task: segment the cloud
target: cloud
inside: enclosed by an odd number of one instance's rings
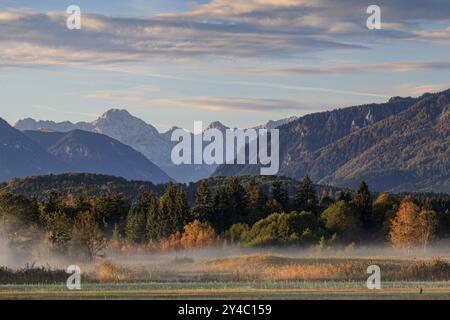
[[[238,111],[245,112],[279,112],[293,110],[297,111],[304,110],[315,110],[314,108],[301,105],[299,102],[285,99],[270,99],[241,97],[220,97],[199,96],[180,99],[159,99],[158,104],[162,106],[182,108],[198,109],[211,111],[234,112]]]
[[[399,41],[411,39],[420,39],[424,41],[450,41],[448,19],[450,13],[450,3],[446,0],[419,1],[381,0],[377,2],[382,8],[383,30],[369,31],[365,25],[367,5],[357,0],[250,0],[242,1],[214,0],[208,3],[195,6],[189,11],[182,13],[168,13],[137,17],[115,17],[96,14],[82,13],[82,30],[67,30],[64,12],[37,13],[26,10],[0,11],[0,66],[55,65],[96,65],[115,64],[127,62],[172,61],[184,62],[211,56],[218,58],[245,58],[263,57],[278,58],[295,57],[307,53],[333,49],[365,49],[377,42],[392,39]],[[439,27],[426,27],[433,23],[440,23]]]
[[[439,71],[450,70],[450,61],[398,61],[396,62],[376,63],[342,64],[335,66],[313,67],[281,67],[243,68],[229,68],[219,70],[223,73],[240,74],[271,75],[290,75],[313,74],[349,74],[365,72],[401,73],[432,71]]]
[[[420,96],[424,94],[425,93],[433,93],[440,92],[448,88],[449,86],[444,85],[440,84],[405,84],[399,86],[395,88],[395,94],[394,92],[392,93],[396,95],[409,96]]]

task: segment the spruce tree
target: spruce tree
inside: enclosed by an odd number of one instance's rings
[[[225,190],[225,221],[224,219],[225,228],[227,229],[234,223],[238,223],[243,221],[247,214],[247,199],[246,192],[242,185],[239,177],[230,177],[227,182]]]
[[[174,209],[173,220],[174,226],[176,230],[182,232],[185,224],[189,222],[190,218],[190,210],[184,188],[180,186],[177,188],[174,201]]]
[[[371,195],[368,187],[366,183],[362,181],[359,186],[355,194],[353,201],[359,214],[363,227],[367,229],[373,227],[372,201]]]
[[[295,199],[295,209],[300,212],[302,211],[306,211],[310,212],[315,213],[317,212],[318,200],[317,202],[316,192],[313,184],[309,176],[307,174],[303,179],[296,194]]]
[[[161,218],[159,214],[159,199],[153,194],[151,194],[148,200],[148,206],[146,228],[147,240],[152,241],[156,241],[161,240],[162,235],[161,232],[161,224],[162,226]]]
[[[146,236],[145,231],[146,221],[145,212],[141,210],[131,209],[127,217],[126,228],[126,237],[129,242],[136,244],[144,243],[146,240]]]
[[[211,202],[207,181],[205,180],[200,181],[200,182],[197,190],[195,204],[192,210],[194,218],[199,220],[202,222],[206,221],[207,218],[211,209]]]
[[[225,218],[226,212],[226,198],[224,194],[224,191],[219,181],[213,192],[211,209],[206,222],[210,222],[214,229],[219,233],[220,233],[226,230],[226,226],[228,223]]]
[[[272,183],[271,194],[271,199],[276,201],[281,207],[284,212],[288,211],[288,202],[289,200],[287,191],[283,186],[283,184],[281,180],[277,179]]]
[[[174,218],[175,212],[175,189],[173,183],[167,183],[166,189],[160,200],[159,208],[158,212],[160,224],[160,232],[161,238],[165,238],[173,234],[177,231],[177,227],[175,223],[176,219]]]
[[[265,218],[267,213],[267,196],[263,192],[257,183],[255,179],[251,179],[248,185],[247,192],[247,198],[248,202],[247,205],[248,217],[246,223],[252,224],[256,222],[261,219]]]

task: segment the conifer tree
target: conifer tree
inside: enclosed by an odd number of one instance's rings
[[[225,228],[227,229],[234,223],[242,222],[247,214],[247,199],[246,192],[242,185],[239,177],[230,177],[227,182],[225,190],[225,218]]]
[[[316,213],[318,204],[316,193],[314,186],[309,176],[307,174],[303,179],[296,194],[295,199],[295,209],[300,212],[305,211]]]
[[[288,209],[288,199],[289,201],[287,190],[285,189],[281,180],[277,179],[272,183],[271,194],[271,198],[277,202],[285,213]]]
[[[246,222],[252,224],[261,219],[265,218],[267,211],[267,205],[266,207],[267,200],[267,196],[263,192],[257,183],[255,179],[251,179],[248,185],[247,192],[247,197],[248,201],[247,205],[248,217]]]
[[[160,199],[159,208],[158,212],[160,224],[160,234],[161,238],[165,238],[177,231],[177,225],[173,222],[177,220],[174,219],[175,209],[175,188],[172,182],[167,184],[166,189],[164,193]]]
[[[126,237],[129,242],[136,244],[144,243],[146,239],[145,229],[146,221],[145,212],[142,210],[131,209],[127,217],[126,228]]]
[[[152,241],[156,241],[161,240],[162,236],[161,229],[162,221],[161,223],[161,218],[159,214],[159,199],[153,194],[151,194],[148,200],[148,204],[147,219],[146,226],[147,240]]]
[[[207,218],[211,209],[211,201],[207,182],[204,180],[202,180],[199,185],[197,190],[195,204],[192,210],[194,218],[199,220],[202,222],[206,221]]]
[[[355,194],[354,201],[355,206],[359,213],[360,219],[364,228],[368,229],[373,227],[372,201],[371,195],[368,186],[363,180],[360,185]]]
[[[177,188],[174,201],[174,211],[173,218],[174,228],[178,231],[182,231],[184,226],[190,219],[190,210],[184,188],[180,186]]]

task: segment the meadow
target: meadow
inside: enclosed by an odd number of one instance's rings
[[[0,269],[0,299],[450,299],[450,259],[444,255],[439,258],[428,256],[370,256],[334,254],[329,256],[290,252],[234,252],[221,253],[217,250],[196,252],[180,252],[173,254],[116,256],[113,260],[103,259],[94,263],[81,265],[82,273],[82,290],[67,290],[62,272],[57,266],[39,267],[31,266],[21,269]],[[382,285],[380,290],[369,290],[366,285],[368,265],[380,265]]]

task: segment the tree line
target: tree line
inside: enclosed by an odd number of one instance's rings
[[[83,255],[90,259],[102,253],[106,248],[119,250],[138,247],[150,250],[191,248],[224,243],[247,246],[282,246],[295,245],[304,246],[317,245],[322,247],[341,244],[387,242],[397,247],[410,248],[417,245],[426,248],[432,239],[448,237],[450,233],[450,206],[448,201],[426,197],[418,199],[411,196],[397,197],[385,192],[380,193],[374,200],[368,186],[364,181],[354,192],[341,191],[337,196],[329,194],[318,196],[314,184],[306,175],[298,184],[295,193],[290,195],[282,179],[275,179],[271,184],[269,193],[263,191],[257,180],[253,178],[243,185],[240,177],[230,177],[223,183],[219,182],[212,186],[205,179],[198,183],[194,203],[189,204],[185,186],[168,183],[160,196],[151,191],[140,190],[137,201],[132,202],[123,193],[102,191],[94,194],[86,187],[76,194],[64,194],[52,189],[43,200],[7,192],[0,192],[0,228],[9,243],[20,249],[30,248],[36,243],[41,243],[56,253]]]

